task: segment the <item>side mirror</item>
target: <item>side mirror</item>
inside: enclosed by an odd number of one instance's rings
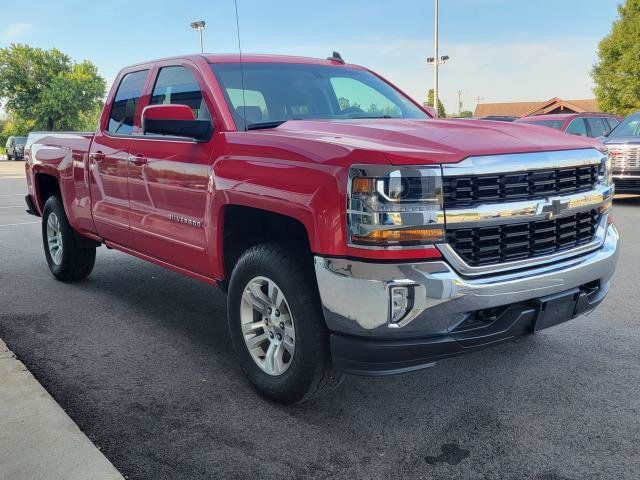
[[[152,134],[191,138],[201,142],[205,142],[209,140],[213,132],[213,128],[211,120],[201,120],[195,119],[192,111],[189,106],[178,104],[161,104],[159,105],[150,105],[144,108],[142,114],[142,125],[143,135]]]

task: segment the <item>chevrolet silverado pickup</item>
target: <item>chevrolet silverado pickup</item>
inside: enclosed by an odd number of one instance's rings
[[[367,68],[346,64],[338,54],[326,59],[255,55],[195,55],[136,64],[118,73],[95,133],[40,133],[27,146],[28,212],[41,217],[45,258],[55,279],[78,282],[93,271],[97,246],[115,249],[222,288],[228,295],[227,329],[240,366],[259,393],[281,403],[302,402],[336,386],[345,374],[382,375],[410,371],[433,365],[436,361],[547,328],[593,310],[607,294],[617,259],[618,235],[611,214],[613,188],[609,160],[601,143],[591,139],[568,136],[544,127],[500,122],[437,119],[392,84]]]

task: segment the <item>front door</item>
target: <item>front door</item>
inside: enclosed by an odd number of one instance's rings
[[[136,250],[145,254],[197,273],[210,276],[211,269],[207,254],[208,250],[206,231],[208,200],[213,187],[210,183],[212,168],[211,161],[213,140],[207,143],[198,143],[192,140],[172,137],[136,135],[131,140],[129,151],[129,194],[131,210],[131,229]],[[192,108],[196,118],[212,120],[196,72],[190,65],[168,65],[159,69],[154,84],[149,104],[184,104]]]
[[[149,71],[141,70],[125,74],[121,79],[114,98],[105,108],[110,108],[109,117],[96,134],[89,153],[90,185],[93,217],[98,234],[105,239],[129,247],[133,247],[130,231],[130,210],[128,184],[130,139],[135,127],[139,122],[137,109]]]

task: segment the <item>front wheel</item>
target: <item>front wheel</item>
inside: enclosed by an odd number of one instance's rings
[[[69,223],[60,196],[51,196],[46,202],[43,210],[42,225],[42,233],[45,255],[50,271],[60,281],[76,281],[86,278],[94,268],[96,252],[96,247],[83,247],[79,246],[75,233]]]
[[[342,377],[331,365],[327,332],[315,285],[315,276],[308,262],[301,260],[304,256],[282,244],[259,244],[247,250],[240,258],[233,271],[229,285],[228,316],[230,334],[241,367],[259,393],[277,402],[288,404],[304,402],[336,387],[340,384]]]

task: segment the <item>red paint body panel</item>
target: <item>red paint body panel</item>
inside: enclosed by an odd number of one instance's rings
[[[460,120],[410,120],[388,119],[336,121],[289,121],[276,128],[239,132],[209,63],[239,61],[238,55],[209,55],[165,59],[129,67],[120,72],[108,97],[96,134],[46,134],[27,149],[27,181],[38,210],[43,211],[38,181],[40,174],[54,175],[58,180],[71,225],[89,237],[103,240],[107,245],[211,283],[224,278],[223,223],[225,208],[231,205],[249,206],[288,216],[299,221],[306,229],[312,251],[320,255],[357,257],[373,260],[403,260],[436,258],[440,255],[434,248],[380,251],[346,246],[346,187],[349,167],[354,164],[436,164],[458,162],[471,155],[499,154],[599,147],[595,140],[565,136],[547,128],[497,122]],[[165,118],[169,111],[186,116],[186,109],[148,107],[155,78],[161,67],[183,65],[196,75],[216,131],[208,142],[141,136],[141,111]],[[114,136],[107,132],[109,114],[119,82],[126,73],[149,70],[143,94],[138,103],[132,135]],[[244,62],[304,63],[340,66],[338,62],[294,57],[244,55]],[[349,65],[344,68],[363,68]]]

